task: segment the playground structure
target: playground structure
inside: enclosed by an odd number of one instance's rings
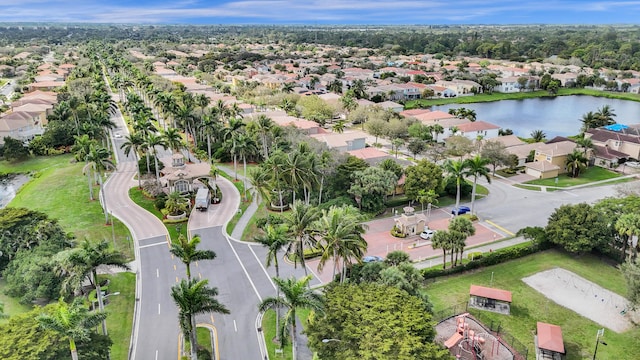
[[[457,359],[466,360],[513,360],[514,356],[511,351],[501,343],[499,338],[497,338],[484,328],[468,313],[464,313],[448,319],[440,323],[436,327],[437,335],[435,340],[443,342],[444,346],[448,348]],[[449,338],[445,337],[447,333],[452,334]]]

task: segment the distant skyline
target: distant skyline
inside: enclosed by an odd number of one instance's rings
[[[0,0],[0,22],[47,22],[165,24],[343,24],[434,25],[457,24],[640,24],[640,0],[553,0],[549,1],[515,0],[301,0],[178,0],[174,1],[160,0],[140,0],[136,1],[114,0],[106,2],[101,0]]]

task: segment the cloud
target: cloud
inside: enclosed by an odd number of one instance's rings
[[[197,0],[173,1],[159,0],[154,2],[149,0],[139,0],[135,2],[116,0],[105,2],[94,0],[0,0],[0,21],[23,22],[41,21],[111,23],[313,23],[319,21],[325,23],[345,23],[412,24],[423,23],[436,24],[459,23],[522,23],[526,21],[534,23],[556,23],[560,22],[603,23],[635,22],[640,12],[640,0],[614,1],[564,0],[540,3],[539,1],[525,0],[403,0],[396,1],[380,0],[232,0],[209,1]],[[599,14],[590,17],[585,14]]]

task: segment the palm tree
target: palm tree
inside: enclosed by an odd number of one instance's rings
[[[109,169],[115,169],[115,166],[111,160],[109,160],[109,152],[105,148],[92,144],[90,148],[89,154],[87,156],[87,163],[83,169],[83,173],[93,170],[94,176],[97,176],[98,183],[100,187],[100,192],[103,193],[103,181],[102,176],[104,170]],[[106,203],[104,207],[105,219],[105,223],[108,224],[109,223],[107,210]],[[90,189],[90,195],[92,201],[93,199],[93,193]]]
[[[333,161],[332,156],[330,152],[325,150],[320,155],[318,162],[318,170],[320,174],[319,197],[318,204],[322,204],[322,198],[324,183],[325,178],[329,170],[330,166]]]
[[[138,188],[141,188],[141,175],[140,168],[137,163],[139,153],[144,143],[143,137],[137,133],[125,136],[124,141],[121,146],[121,149],[123,149],[126,156],[128,156],[133,151],[137,166],[136,165],[137,172],[138,184]],[[149,160],[147,156],[147,164]]]
[[[294,260],[294,268],[299,260],[304,270],[306,276],[307,270],[305,265],[304,252],[305,247],[312,247],[316,245],[316,241],[312,236],[313,226],[314,222],[319,218],[319,214],[318,209],[299,200],[295,200],[290,211],[285,218],[285,222],[293,239],[288,245],[286,251],[287,255],[295,255]]]
[[[163,136],[154,133],[150,133],[146,138],[143,146],[147,149],[147,157],[153,156],[155,169],[156,181],[159,185],[159,169],[158,164],[157,151],[156,146],[160,146],[164,149],[167,150],[167,145]]]
[[[447,252],[450,248],[451,240],[450,242],[451,236],[450,232],[445,230],[435,232],[432,238],[432,249],[442,249],[443,253],[443,269],[447,268],[446,267],[446,256]]]
[[[256,199],[256,203],[260,204],[262,200],[269,201],[270,199],[271,184],[272,176],[266,168],[262,166],[260,166],[253,168],[249,169],[248,176],[249,183],[250,183],[256,197],[259,195],[260,199]]]
[[[194,262],[202,260],[214,260],[217,254],[211,250],[198,250],[197,247],[201,241],[201,237],[197,235],[192,236],[190,241],[181,233],[178,238],[178,243],[171,243],[170,253],[174,255],[180,259],[186,267],[186,274],[189,281],[191,278],[190,264]]]
[[[584,133],[582,137],[575,140],[576,144],[583,150],[583,154],[586,158],[587,157],[587,153],[590,149],[594,149],[596,147],[595,146],[591,138],[586,137],[585,138]]]
[[[325,264],[331,257],[334,261],[333,276],[334,278],[341,259],[342,261],[342,268],[340,282],[344,282],[346,275],[346,269],[350,260],[354,259],[360,262],[367,249],[368,244],[363,237],[366,227],[362,223],[365,219],[357,209],[351,206],[343,206],[339,207],[333,206],[330,209],[322,211],[322,215],[314,226],[316,234],[321,238],[322,254],[317,270],[322,271]]]
[[[181,135],[178,129],[174,128],[168,128],[162,131],[161,135],[167,147],[173,151],[173,153],[179,153],[184,147],[184,143]]]
[[[235,140],[234,153],[238,155],[242,159],[243,163],[243,175],[244,199],[247,200],[247,185],[246,181],[247,177],[247,157],[253,155],[257,152],[257,148],[253,138],[244,133],[240,133]]]
[[[290,326],[290,331],[292,342],[292,359],[296,360],[297,350],[297,340],[296,311],[299,309],[309,309],[318,311],[322,311],[322,297],[307,286],[312,276],[308,275],[298,281],[294,276],[285,280],[278,278],[273,278],[276,286],[285,297],[270,297],[265,299],[259,304],[258,309],[263,312],[274,306],[278,306],[286,308],[287,312],[284,316],[284,323]]]
[[[456,183],[456,206],[455,204],[456,209],[459,208],[460,200],[460,190],[461,182],[463,181],[466,174],[466,165],[464,161],[456,160],[447,160],[443,166],[444,170],[449,174],[449,177],[455,179]]]
[[[623,244],[623,256],[626,255],[627,247],[633,237],[636,236],[636,237],[640,236],[640,215],[635,213],[625,213],[619,217],[615,224],[615,228],[618,233],[623,236],[627,236]],[[637,246],[633,250],[634,256],[638,255],[637,254]]]
[[[339,79],[333,80],[335,81],[330,82],[327,89],[331,92],[333,92],[337,94],[342,94],[343,89],[343,85],[341,81]]]
[[[589,130],[589,129],[597,127],[597,115],[590,111],[585,114],[584,114],[580,120],[583,124],[581,129],[583,132]]]
[[[464,217],[457,217],[452,219],[448,227],[451,237],[451,244],[452,258],[455,251],[455,260],[452,260],[452,265],[456,266],[457,261],[459,252],[460,258],[462,261],[462,254],[464,250],[465,244],[466,239],[470,236],[474,235],[476,230],[472,222],[468,218]]]
[[[79,247],[67,251],[60,255],[62,257],[60,269],[67,274],[65,284],[67,289],[80,289],[85,279],[89,280],[93,287],[95,287],[100,312],[104,312],[104,302],[100,283],[97,276],[97,269],[101,266],[106,266],[118,268],[126,270],[130,269],[123,255],[111,248],[108,241],[104,240],[97,242],[91,242],[85,239]],[[107,335],[106,320],[102,320],[103,335]]]
[[[332,126],[332,130],[336,133],[343,133],[345,128],[345,121],[341,119],[340,119]]]
[[[600,122],[599,126],[604,126],[614,124],[615,122],[614,118],[617,116],[614,111],[611,107],[610,105],[604,105],[600,108],[599,108],[595,114],[597,119],[598,118]]]
[[[171,287],[171,295],[179,310],[179,322],[185,338],[189,338],[191,345],[191,360],[197,360],[196,315],[211,312],[230,314],[229,310],[216,299],[218,292],[217,288],[208,287],[208,280],[199,280],[193,279],[187,280],[183,280],[178,284]]]
[[[265,115],[261,114],[256,120],[256,124],[257,130],[260,135],[261,143],[262,143],[263,157],[264,159],[268,158],[269,154],[269,141],[268,136],[271,130],[275,124],[272,119],[271,119]]]
[[[567,159],[565,160],[565,164],[567,172],[571,173],[571,176],[575,178],[579,176],[580,172],[587,168],[588,159],[582,155],[579,151],[575,150],[573,152],[567,155]]]
[[[278,259],[278,253],[288,244],[290,240],[287,235],[287,229],[285,225],[276,225],[268,224],[263,235],[254,236],[254,240],[267,248],[266,266],[269,267],[273,262],[275,269],[277,278],[280,278]],[[279,306],[276,306],[276,329],[279,329],[280,311]],[[280,298],[280,291],[278,287],[276,297]],[[279,340],[279,332],[276,332],[276,339]]]
[[[489,171],[486,166],[490,163],[490,160],[482,157],[480,155],[476,155],[475,157],[465,160],[466,176],[473,176],[474,179],[472,191],[471,206],[471,213],[474,213],[474,206],[475,202],[476,194],[477,183],[478,177],[484,177],[487,181],[487,182],[491,183],[491,179],[489,175]]]
[[[546,134],[541,130],[533,130],[530,135],[533,141],[536,142],[542,142],[545,140],[546,136]]]
[[[84,304],[81,298],[76,298],[72,304],[66,304],[61,297],[53,314],[41,314],[36,318],[41,328],[54,331],[69,340],[69,344],[72,360],[78,360],[78,355],[76,345],[76,341],[89,340],[91,330],[106,318],[107,314],[103,312],[98,313],[90,312]]]
[[[293,92],[295,85],[295,83],[291,82],[287,82],[282,85],[281,90],[284,93],[289,93]]]

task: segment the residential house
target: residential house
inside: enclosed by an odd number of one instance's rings
[[[577,78],[578,74],[574,73],[555,73],[550,76],[554,79],[559,80],[562,86],[565,87],[569,85],[574,84],[577,82]]]
[[[40,123],[38,114],[20,111],[18,112],[13,112],[0,117],[0,144],[4,144],[3,137],[9,137],[27,142],[37,135],[40,135],[44,133],[44,129],[41,122]]]
[[[483,121],[475,121],[473,122],[469,122],[458,125],[457,126],[460,135],[472,140],[478,140],[495,138],[499,136],[498,131],[500,127],[496,125]]]
[[[312,137],[326,144],[330,148],[335,149],[341,152],[346,152],[365,148],[366,144],[366,136],[361,132],[346,132],[344,133],[321,133],[309,135]]]
[[[504,93],[516,93],[521,91],[520,83],[519,85],[518,81],[518,77],[507,77],[503,78],[497,78],[496,80],[500,82],[500,84],[494,88],[494,91]]]
[[[455,79],[450,81],[441,80],[436,82],[435,85],[441,86],[449,89],[455,92],[457,96],[471,96],[475,94],[475,92],[482,92],[482,86],[474,81],[466,80],[459,80]]]
[[[598,129],[590,129],[585,132],[585,137],[590,138],[594,145],[600,146],[626,154],[629,157],[635,159],[640,159],[640,136],[638,135],[627,134],[600,128]]]
[[[541,145],[537,148],[534,157],[534,162],[524,164],[526,168],[526,173],[537,178],[549,178],[558,176],[558,174],[565,173],[566,169],[565,163],[568,155],[576,149],[576,144],[571,141],[562,141],[558,142]]]
[[[395,102],[391,101],[385,101],[378,104],[378,106],[379,106],[386,110],[390,110],[396,113],[400,113],[404,108],[404,106]]]

